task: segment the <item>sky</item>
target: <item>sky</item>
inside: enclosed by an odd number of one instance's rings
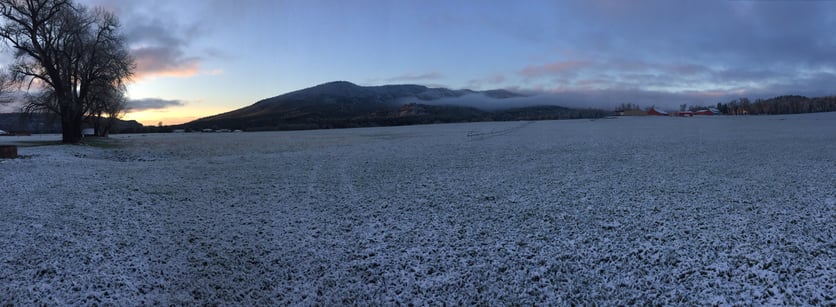
[[[528,0],[524,1],[460,0],[322,1],[246,0],[78,0],[87,6],[101,6],[117,14],[138,67],[129,87],[130,107],[125,117],[146,124],[175,124],[243,107],[269,97],[331,81],[344,80],[360,85],[415,84],[456,89],[507,89],[548,98],[556,104],[571,106],[610,107],[626,102],[675,108],[680,104],[707,105],[742,97],[753,99],[792,94],[815,96],[836,95],[836,1],[718,1]]]

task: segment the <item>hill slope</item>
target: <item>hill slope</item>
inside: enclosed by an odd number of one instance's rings
[[[558,107],[530,108],[525,112],[504,113],[513,109],[492,112],[470,107],[440,104],[441,98],[446,101],[467,95],[481,95],[486,99],[504,99],[524,96],[505,90],[476,91],[470,90],[454,90],[443,88],[431,88],[419,85],[390,85],[363,87],[344,81],[336,81],[262,100],[244,108],[200,119],[178,126],[189,129],[199,129],[210,128],[216,129],[275,130],[337,128],[402,125],[432,123],[524,119],[548,119],[604,116],[603,112],[582,112]]]

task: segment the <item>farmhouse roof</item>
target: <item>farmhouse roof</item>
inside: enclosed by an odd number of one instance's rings
[[[666,111],[660,110],[657,108],[656,107],[652,107],[648,112],[648,114],[649,114],[668,115],[668,113]]]

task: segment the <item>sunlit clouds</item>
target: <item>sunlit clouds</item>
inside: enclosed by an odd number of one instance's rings
[[[195,58],[180,59],[165,57],[164,53],[158,53],[162,50],[156,50],[149,48],[132,49],[132,54],[135,58],[137,67],[135,79],[139,81],[153,77],[190,77],[198,74],[200,70],[200,60]]]

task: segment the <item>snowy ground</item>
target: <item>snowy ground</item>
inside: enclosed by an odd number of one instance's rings
[[[668,304],[836,304],[836,113],[788,116],[688,118],[631,118],[561,121],[486,123],[294,132],[195,134],[119,135],[104,146],[37,145],[49,137],[2,137],[0,142],[28,145],[19,149],[22,159],[0,160],[0,303],[27,305],[143,304],[324,305],[413,303],[418,305],[461,304]]]

